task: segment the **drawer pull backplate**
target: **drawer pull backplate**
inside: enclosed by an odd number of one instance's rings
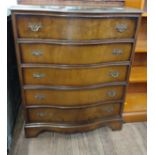
[[[34,96],[36,99],[41,100],[45,99],[45,95],[38,94]]]
[[[115,78],[119,77],[120,73],[117,71],[112,71],[111,73],[110,71],[110,76],[114,78]]]
[[[114,111],[114,107],[113,106],[109,106],[105,108],[105,111],[109,113],[113,112]]]
[[[116,28],[117,31],[123,33],[121,32],[125,32],[128,28],[127,24],[117,24],[115,28]]]
[[[113,97],[116,96],[116,91],[112,90],[110,91],[107,92],[107,93],[109,97]]]
[[[43,117],[47,115],[49,113],[45,112],[39,112],[36,114],[40,117]]]
[[[42,25],[40,23],[38,24],[29,23],[28,26],[29,29],[33,32],[38,32],[42,27]]]
[[[112,54],[118,56],[116,55],[120,55],[124,52],[120,49],[113,49],[112,52]]]
[[[38,78],[38,79],[46,77],[45,76],[45,74],[39,73],[35,73],[31,75],[34,77],[32,78]]]
[[[32,55],[35,56],[41,56],[43,53],[41,51],[37,50],[36,51],[32,51]]]

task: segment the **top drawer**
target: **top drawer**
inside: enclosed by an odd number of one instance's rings
[[[136,22],[137,18],[133,17],[104,17],[100,18],[94,17],[96,18],[87,17],[83,15],[82,17],[70,17],[70,15],[64,17],[60,16],[41,15],[37,14],[38,15],[16,15],[17,22],[17,26],[18,38],[33,38],[50,39],[54,39],[75,40],[93,40],[108,39],[112,39],[133,38],[135,33],[136,26]]]

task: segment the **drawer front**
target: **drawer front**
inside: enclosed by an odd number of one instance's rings
[[[120,108],[120,104],[105,104],[107,105],[102,105],[94,107],[85,108],[81,109],[65,109],[47,108],[36,108],[28,109],[28,115],[29,121],[30,123],[39,122],[57,122],[61,123],[68,122],[79,122],[84,121],[84,122],[88,121],[92,121],[98,119],[103,119],[104,117],[113,116],[119,115]]]
[[[38,15],[17,15],[17,25],[18,37],[21,38],[32,38],[53,39],[57,39],[78,40],[90,40],[105,39],[110,38],[108,39],[123,38],[133,38],[135,33],[136,23],[137,18],[127,18],[123,17],[109,18],[81,18],[61,17],[57,17]]]
[[[63,105],[61,106],[70,105],[74,106],[79,105],[84,105],[93,104],[97,102],[107,101],[111,101],[118,100],[122,99],[124,90],[124,86],[108,86],[110,87],[96,88],[98,89],[80,90],[38,90],[33,89],[31,90],[25,90],[25,100],[27,105]]]
[[[125,66],[107,66],[109,67],[93,68],[76,68],[72,69],[44,68],[24,68],[23,70],[24,84],[28,84],[49,85],[67,85],[76,86],[89,85],[102,83],[107,82],[121,81],[125,81],[126,80],[127,68],[129,67]]]
[[[78,45],[80,46],[72,45],[64,45],[44,44],[20,44],[21,58],[23,63],[42,63],[51,64],[49,63],[56,64],[85,64],[100,63],[104,62],[121,61],[126,61],[130,59],[130,57],[132,49],[132,44],[127,43],[121,44],[117,43],[119,44],[110,44],[90,45]]]

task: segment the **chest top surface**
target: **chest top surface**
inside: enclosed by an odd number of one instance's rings
[[[118,13],[125,14],[129,13],[133,14],[138,13],[138,14],[142,13],[142,10],[133,8],[123,7],[104,7],[100,5],[96,5],[92,6],[88,5],[14,5],[16,6],[12,6],[10,9],[14,11],[42,11],[55,12],[59,12],[80,13],[87,13],[91,14],[96,13]]]

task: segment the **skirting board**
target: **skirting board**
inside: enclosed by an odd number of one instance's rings
[[[123,113],[123,119],[125,123],[132,122],[140,122],[147,121],[147,112],[145,111],[141,111],[143,112],[129,112]]]

